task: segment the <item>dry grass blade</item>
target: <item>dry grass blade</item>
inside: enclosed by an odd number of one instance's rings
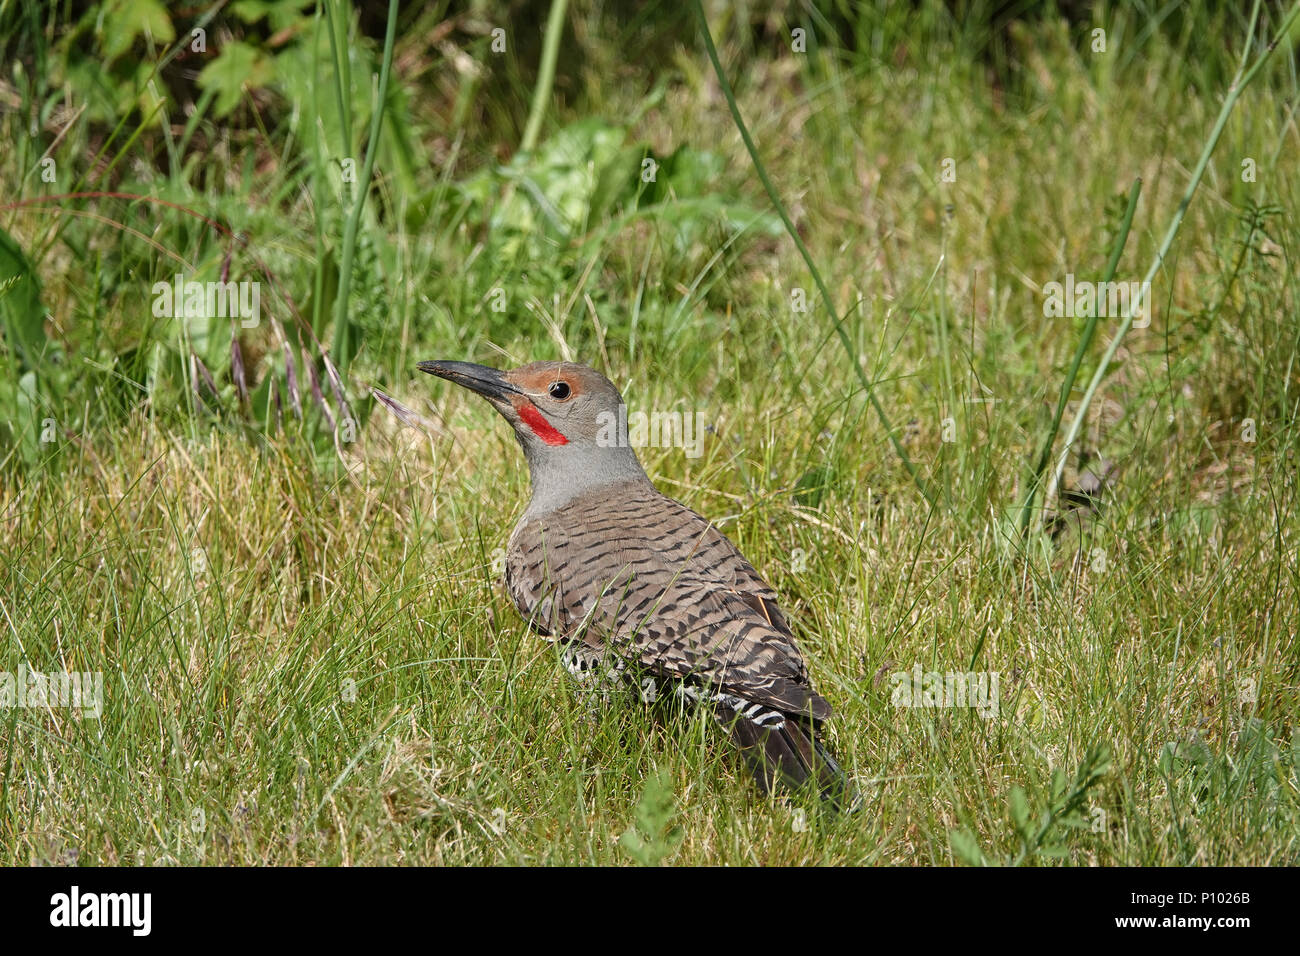
[[[369,390],[371,395],[382,405],[388,409],[401,423],[409,427],[417,428],[433,434],[442,434],[443,430],[435,423],[424,417],[374,386],[370,386]]]

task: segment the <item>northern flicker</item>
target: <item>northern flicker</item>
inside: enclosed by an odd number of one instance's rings
[[[510,423],[526,457],[531,477],[532,498],[513,531],[506,554],[506,585],[516,607],[535,631],[561,643],[564,666],[579,680],[616,675],[667,682],[679,696],[711,707],[766,792],[778,778],[791,788],[814,785],[825,799],[844,806],[849,794],[848,780],[819,739],[821,725],[832,715],[831,706],[813,690],[802,656],[773,591],[732,543],[703,517],[655,489],[632,448],[611,427],[624,403],[614,384],[592,369],[575,363],[537,362],[508,371],[457,361],[420,362],[417,368],[478,393]]]

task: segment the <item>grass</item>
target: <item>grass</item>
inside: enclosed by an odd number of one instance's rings
[[[122,201],[64,202],[0,210],[0,225],[35,262],[68,378],[38,397],[33,420],[55,419],[57,436],[30,465],[11,452],[0,470],[0,671],[102,671],[105,709],[97,721],[60,709],[0,708],[0,863],[491,864],[505,863],[1266,865],[1300,863],[1300,677],[1296,494],[1300,353],[1295,53],[1283,46],[1237,103],[1152,291],[1154,321],[1128,333],[1087,414],[1079,445],[1114,468],[1098,505],[1048,501],[1043,530],[1019,536],[1020,503],[1088,319],[1045,316],[1044,283],[1102,276],[1138,176],[1144,184],[1116,277],[1138,281],[1155,256],[1240,63],[1247,13],[1209,10],[1176,21],[1140,4],[1107,6],[1083,24],[1048,16],[980,31],[929,3],[912,18],[871,8],[849,22],[831,10],[766,28],[709,11],[719,54],[761,157],[832,297],[848,344],[935,501],[926,502],[882,430],[801,254],[776,224],[693,25],[664,10],[630,22],[598,4],[571,4],[551,109],[535,157],[495,173],[493,154],[526,126],[539,51],[490,52],[491,36],[461,22],[433,44],[438,11],[402,12],[371,190],[363,207],[337,177],[345,126],[363,171],[382,42],[341,4],[332,25],[353,37],[333,59],[323,16],[306,16],[295,55],[321,72],[314,103],[293,92],[305,65],[218,117],[215,94],[185,121],[174,90],[158,98],[188,139],[183,149],[141,111],[78,117],[47,86],[5,87],[3,176],[27,198],[71,191],[73,182],[166,198],[219,219],[250,239],[245,250],[179,213]],[[713,427],[697,460],[669,447],[641,452],[659,487],[717,522],[779,591],[819,689],[836,707],[831,744],[864,793],[863,811],[843,818],[757,793],[709,720],[634,698],[596,705],[569,685],[551,648],[527,632],[500,585],[500,552],[529,491],[521,454],[487,405],[412,370],[420,358],[512,363],[573,356],[609,374],[634,409],[701,410]],[[316,337],[266,288],[267,312],[287,331],[300,382],[343,320],[356,353],[343,372],[361,424],[354,443],[291,411],[281,343],[270,320],[239,334],[252,384],[281,397],[281,428],[248,423],[225,365],[228,329],[149,319],[151,283],[177,269],[215,279],[229,252],[234,276],[275,275]],[[998,713],[894,706],[893,674],[914,669],[999,674]],[[602,203],[581,178],[603,132],[576,125],[595,118],[633,158],[657,160],[663,199]],[[1102,317],[1065,412],[1070,421],[1119,321]],[[432,424],[424,431],[364,402],[365,385],[383,388]],[[44,185],[26,174],[66,124],[52,155],[71,178]],[[346,233],[355,235],[347,309],[335,311]],[[216,396],[184,377],[191,351],[215,370]],[[803,22],[813,37],[807,56],[791,53],[788,28]],[[28,140],[29,107],[40,107],[42,140]],[[1090,50],[1093,27],[1107,30],[1108,54]],[[291,103],[324,118],[295,126]],[[1254,54],[1281,21],[1264,19]]]

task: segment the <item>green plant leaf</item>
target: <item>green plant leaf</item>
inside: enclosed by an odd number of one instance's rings
[[[174,41],[176,34],[166,7],[158,0],[117,0],[104,11],[102,22],[104,27],[103,50],[106,61],[110,64],[129,50],[137,37],[143,34],[150,36],[158,43],[165,45]]]
[[[677,849],[683,837],[682,828],[671,825],[676,813],[676,803],[668,774],[663,770],[648,779],[634,814],[634,824],[619,837],[618,845],[642,866],[657,866]]]
[[[986,866],[986,861],[975,836],[963,828],[949,831],[950,842],[954,855],[963,863],[970,866]]]
[[[240,103],[246,88],[259,88],[267,85],[273,80],[275,72],[273,61],[253,46],[237,41],[225,45],[216,58],[203,69],[198,78],[199,87],[213,90],[216,94],[213,113],[219,118],[230,114]]]
[[[1008,799],[1012,820],[1017,830],[1023,835],[1028,836],[1031,812],[1024,790],[1019,786],[1013,786],[1010,791]]]
[[[16,241],[0,229],[0,324],[9,347],[17,353],[24,368],[35,368],[45,353],[47,344],[44,326],[45,310],[42,303],[39,278]]]
[[[310,4],[313,0],[275,0],[271,3],[264,0],[236,0],[230,7],[231,12],[242,21],[251,25],[266,16],[273,31],[279,31],[291,26],[303,18],[302,9]]]

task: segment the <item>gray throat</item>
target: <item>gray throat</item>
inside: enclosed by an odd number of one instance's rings
[[[641,484],[653,490],[653,486],[631,447],[584,447],[578,456],[568,456],[562,463],[550,449],[533,449],[525,446],[529,466],[532,494],[529,504],[521,519],[521,523],[547,514],[584,495],[595,493],[626,483]]]

